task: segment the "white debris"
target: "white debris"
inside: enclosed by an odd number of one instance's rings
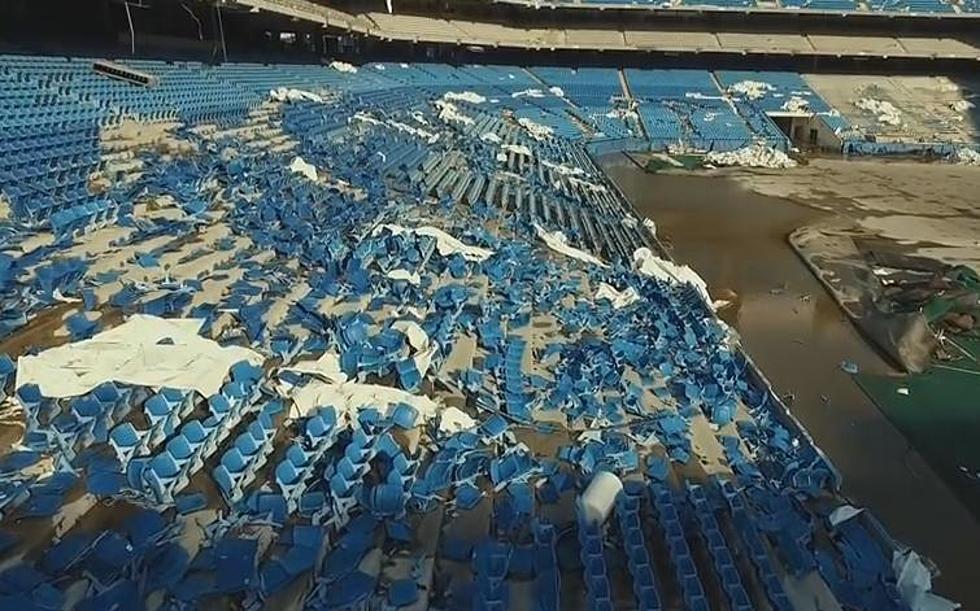
[[[282,367],[279,371],[286,371],[315,376],[327,382],[337,384],[341,384],[348,381],[348,377],[341,369],[339,355],[333,352],[327,352],[317,359],[301,361],[289,366]]]
[[[541,159],[541,164],[548,168],[549,168],[562,175],[569,176],[579,176],[587,173],[582,168],[564,163],[557,164],[549,160]]]
[[[495,158],[497,162],[506,163],[508,159],[508,157],[506,153],[502,151],[500,151],[496,154]]]
[[[547,232],[539,225],[535,223],[534,226],[538,237],[542,239],[549,248],[566,256],[588,263],[597,265],[601,267],[607,267],[602,261],[593,255],[572,246],[567,243],[567,238],[561,231]]]
[[[503,140],[496,133],[490,132],[485,132],[479,137],[482,141],[496,144],[500,144]]]
[[[839,524],[851,519],[864,511],[864,508],[857,508],[847,503],[836,508],[829,514],[828,519],[830,524],[835,527]]]
[[[879,123],[895,126],[899,126],[902,124],[901,113],[891,102],[869,98],[861,98],[855,102],[855,106],[870,113],[875,114]]]
[[[304,100],[319,103],[323,103],[324,99],[320,96],[311,92],[303,90],[283,87],[279,87],[271,90],[269,95],[273,100],[280,101],[299,101]]]
[[[605,186],[600,184],[595,183],[572,176],[567,179],[574,186],[579,186],[594,193],[605,193],[607,190]]]
[[[416,322],[409,320],[399,320],[392,323],[391,327],[405,335],[412,350],[411,356],[415,363],[415,367],[422,377],[426,374],[431,364],[431,361],[436,351],[436,346],[431,343],[429,337],[423,328]]]
[[[407,228],[392,224],[381,224],[371,233],[375,235],[386,229],[397,235],[405,233],[412,233],[431,237],[436,240],[436,248],[440,255],[445,257],[454,254],[459,254],[469,261],[483,261],[493,255],[495,251],[466,244],[440,229],[430,226],[424,226],[413,228]]]
[[[403,280],[417,286],[417,285],[421,284],[421,278],[419,274],[415,272],[409,272],[408,270],[400,269],[394,269],[387,272],[386,277],[393,280]]]
[[[537,140],[544,140],[551,137],[555,131],[550,127],[539,124],[528,118],[523,117],[518,119],[518,124],[525,128],[532,137]]]
[[[525,145],[515,144],[509,144],[503,144],[500,148],[504,151],[511,152],[518,155],[524,155],[530,157],[534,156],[531,149]]]
[[[429,144],[434,143],[440,138],[439,134],[409,125],[405,123],[394,120],[379,120],[371,114],[363,111],[358,111],[349,119],[374,125],[385,125],[402,132],[408,133],[426,140]],[[429,125],[422,117],[413,115],[416,121],[426,125]]]
[[[639,223],[635,217],[629,215],[625,215],[621,221],[622,225],[630,229],[635,229]]]
[[[751,100],[756,100],[762,98],[769,92],[775,89],[770,83],[748,80],[743,80],[732,85],[727,89],[731,93],[735,93],[740,94]]]
[[[683,168],[684,164],[677,160],[669,154],[661,153],[651,153],[651,158],[660,160],[674,167]]]
[[[953,611],[962,607],[961,605],[932,593],[932,573],[917,553],[912,550],[906,550],[902,552],[895,550],[892,561],[898,591],[904,601],[912,611]]]
[[[689,283],[693,285],[701,295],[706,303],[710,304],[712,300],[708,292],[706,282],[694,271],[687,265],[682,266],[656,256],[647,247],[640,247],[633,253],[633,264],[636,271],[645,275],[659,279],[670,284]]]
[[[386,70],[386,66],[385,66],[381,64],[375,64],[374,67],[377,70],[382,71]]]
[[[648,231],[652,238],[657,239],[657,228],[655,223],[651,218],[646,218],[643,220],[643,224]]]
[[[781,108],[789,112],[804,113],[809,113],[809,101],[799,96],[793,96],[781,105]]]
[[[529,97],[534,98],[541,98],[545,97],[543,90],[533,88],[515,92],[511,94],[513,98]]]
[[[22,356],[17,361],[16,388],[29,384],[37,384],[44,397],[61,398],[83,395],[104,382],[113,382],[158,388],[165,387],[196,391],[206,397],[218,393],[231,366],[243,360],[259,366],[264,362],[263,356],[247,348],[235,346],[222,347],[213,340],[197,335],[204,321],[200,319],[166,319],[138,313],[121,325],[98,334],[90,339],[53,348],[32,356]]]
[[[465,125],[472,125],[475,121],[470,117],[460,112],[457,106],[452,102],[444,100],[436,100],[435,105],[439,111],[438,118],[442,121],[447,123],[452,122],[461,123]]]
[[[549,88],[549,92],[550,92],[557,97],[563,98],[565,97],[565,93],[562,88],[557,86],[553,86]]]
[[[949,107],[954,111],[960,113],[966,113],[974,108],[975,108],[975,104],[968,100],[959,100],[952,103]]]
[[[335,60],[330,63],[329,67],[340,72],[348,73],[353,74],[357,73],[358,69],[356,67],[349,63]]]
[[[474,104],[481,104],[487,101],[484,96],[471,91],[457,92],[448,91],[442,97],[443,100],[452,101],[462,101]]]
[[[594,293],[594,300],[596,301],[604,299],[610,301],[614,309],[620,309],[634,303],[640,299],[640,297],[632,286],[629,287],[623,291],[619,291],[607,283],[603,282],[599,286],[598,290]]]
[[[909,396],[910,392],[908,388],[906,387],[899,387],[896,392],[901,395],[904,396]]]
[[[318,181],[318,175],[315,166],[306,162],[301,156],[295,156],[289,166],[289,170],[293,173],[297,173],[301,174],[311,181]]]
[[[762,143],[756,143],[747,147],[733,151],[725,152],[712,152],[705,155],[704,162],[719,166],[730,166],[772,168],[787,168],[796,167],[797,163],[782,151],[768,146]]]
[[[966,147],[962,147],[956,151],[956,162],[962,165],[980,166],[980,152]]]
[[[448,434],[453,434],[462,431],[471,429],[477,426],[477,422],[467,414],[455,407],[451,406],[442,410],[439,424],[439,431]]]
[[[638,120],[638,115],[636,111],[628,108],[617,107],[612,109],[604,115],[606,118],[626,121],[627,120]]]

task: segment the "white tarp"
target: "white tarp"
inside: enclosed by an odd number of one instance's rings
[[[687,265],[681,266],[656,256],[647,247],[641,247],[636,250],[633,255],[634,268],[640,273],[659,279],[672,284],[683,283],[691,283],[703,297],[706,303],[712,303],[705,281]]]
[[[861,98],[855,102],[855,106],[860,109],[876,115],[878,123],[894,126],[899,126],[902,124],[901,113],[892,103],[872,98]]]
[[[893,570],[896,576],[897,588],[902,598],[912,611],[952,611],[959,609],[961,605],[932,593],[932,574],[915,551],[907,549],[905,552],[893,551]]]
[[[429,420],[441,411],[441,405],[425,395],[416,395],[400,389],[381,385],[360,383],[351,381],[337,383],[314,379],[297,388],[284,383],[280,384],[278,389],[281,396],[294,401],[289,413],[290,418],[300,418],[315,412],[319,407],[332,406],[337,412],[339,421],[350,422],[356,419],[359,412],[368,407],[376,409],[386,418],[397,403],[407,403],[417,410],[422,421]]]
[[[766,93],[775,89],[770,83],[748,80],[743,80],[732,85],[727,89],[731,93],[735,93],[740,94],[751,100],[756,100],[764,97]]]
[[[356,67],[349,63],[335,60],[328,65],[333,69],[342,72],[352,74],[356,73],[358,70]]]
[[[567,243],[567,237],[560,231],[548,232],[536,223],[534,226],[538,237],[544,241],[548,247],[557,252],[566,256],[588,263],[597,265],[603,267],[607,267],[602,261],[593,255],[572,246]]]
[[[449,91],[442,96],[442,99],[448,101],[462,101],[474,104],[481,104],[486,102],[486,98],[480,94],[470,91],[457,92]]]
[[[315,166],[306,162],[301,156],[295,156],[289,166],[289,170],[293,173],[297,173],[301,174],[310,180],[314,182],[318,180],[318,175]]]
[[[632,286],[628,287],[623,291],[619,291],[607,283],[603,282],[595,293],[594,300],[606,300],[610,301],[614,309],[620,309],[634,303],[640,299],[640,297]]]
[[[399,320],[392,323],[391,327],[405,335],[412,350],[412,358],[415,362],[415,366],[421,376],[426,374],[431,364],[431,361],[436,351],[436,346],[431,344],[427,334],[418,323],[410,320]]]
[[[404,233],[412,233],[431,237],[435,239],[437,250],[441,256],[448,256],[459,253],[465,259],[469,261],[483,261],[493,255],[494,251],[480,247],[467,245],[449,234],[440,229],[430,226],[424,226],[412,228],[407,228],[393,224],[381,224],[372,233],[377,234],[385,228],[397,235]]]
[[[292,88],[280,87],[270,90],[270,97],[277,101],[299,101],[304,100],[319,103],[324,103],[323,97],[308,91]]]
[[[796,167],[797,162],[781,151],[761,143],[757,143],[734,151],[720,152],[710,152],[704,157],[704,162],[717,166],[730,166],[768,168],[778,169]]]
[[[104,382],[114,382],[158,388],[165,387],[196,391],[205,397],[218,393],[231,366],[243,360],[259,366],[265,361],[263,356],[247,348],[234,346],[223,347],[213,340],[197,335],[204,321],[200,319],[166,319],[137,313],[121,325],[97,334],[93,338],[49,349],[35,356],[23,356],[18,359],[16,381],[17,388],[25,384],[37,384],[45,397],[60,398],[83,395]]]

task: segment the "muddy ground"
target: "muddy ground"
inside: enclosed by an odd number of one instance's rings
[[[953,262],[975,265],[980,259],[980,231],[975,231],[980,214],[975,195],[980,192],[980,169],[922,164],[818,160],[800,169],[775,171],[733,170],[694,174],[648,174],[622,156],[606,159],[606,170],[640,212],[657,222],[659,236],[679,262],[688,263],[705,278],[714,297],[734,290],[737,307],[720,314],[737,328],[745,346],[781,395],[790,395],[789,406],[844,476],[844,494],[875,512],[894,536],[935,560],[943,571],[935,590],[962,603],[965,609],[980,609],[980,589],[976,584],[976,567],[980,565],[980,545],[980,527],[976,511],[968,508],[839,366],[846,359],[868,373],[898,373],[862,338],[833,298],[790,247],[787,235],[799,227],[845,216],[889,239],[906,242],[911,250]]]

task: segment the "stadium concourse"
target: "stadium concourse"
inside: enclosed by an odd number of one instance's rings
[[[783,405],[719,318],[701,278],[661,253],[653,225],[640,218],[594,162],[593,154],[617,150],[695,150],[778,166],[792,163],[790,141],[770,115],[790,108],[817,123],[839,147],[874,142],[795,73],[386,64],[277,65],[119,60],[115,74],[143,75],[153,86],[140,86],[93,71],[93,59],[12,55],[0,57],[0,183],[4,212],[0,265],[4,452],[0,462],[0,609],[380,608],[451,609],[953,609],[955,605],[930,592],[931,563],[889,537],[874,517],[840,497],[840,476]],[[959,140],[919,144],[952,160],[977,146],[971,132]],[[888,153],[888,143],[851,152]]]

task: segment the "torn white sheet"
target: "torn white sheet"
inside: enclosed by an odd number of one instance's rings
[[[829,514],[828,519],[831,525],[835,527],[839,524],[851,519],[864,511],[864,508],[857,508],[849,504],[845,504],[836,508]]]
[[[551,86],[553,87],[549,87],[549,92],[558,97],[563,98],[565,97],[565,93],[561,87],[555,86]]]
[[[450,91],[445,93],[442,97],[443,100],[452,101],[462,101],[474,104],[481,104],[487,101],[484,96],[471,91],[456,92]]]
[[[603,282],[599,286],[598,290],[595,292],[594,299],[596,301],[604,299],[610,301],[614,309],[620,309],[634,303],[641,299],[632,286],[628,287],[623,291],[619,291],[607,283]]]
[[[770,83],[748,80],[744,80],[731,85],[728,89],[729,92],[743,95],[750,100],[756,100],[762,98],[769,92],[775,89]]]
[[[536,140],[544,140],[549,138],[553,135],[554,131],[551,127],[539,124],[528,118],[524,117],[518,119],[518,124],[525,128],[532,137]]]
[[[329,383],[340,384],[346,382],[348,379],[347,375],[341,370],[339,355],[332,352],[326,352],[319,359],[301,361],[289,366],[282,367],[279,371],[288,371],[316,376]]]
[[[460,112],[457,106],[451,102],[443,100],[436,100],[434,103],[439,111],[438,118],[442,121],[448,123],[452,122],[459,123],[466,125],[471,125],[475,123],[474,119]]]
[[[281,87],[270,90],[270,97],[277,101],[299,101],[304,100],[319,103],[323,103],[324,99],[320,96],[311,92],[292,88]]]
[[[604,115],[606,118],[626,121],[627,120],[638,120],[639,118],[637,112],[629,108],[617,107],[610,110]],[[704,117],[708,122],[714,118]]]
[[[712,302],[704,280],[688,266],[681,266],[656,256],[647,247],[642,247],[634,251],[633,258],[634,269],[643,274],[662,280],[671,284],[690,283],[697,289],[707,304]]]
[[[311,181],[316,182],[318,179],[318,175],[315,166],[306,162],[301,156],[295,156],[289,166],[289,170],[293,173],[297,173],[301,174]]]
[[[329,64],[330,68],[342,72],[346,73],[353,74],[357,73],[358,69],[350,63],[334,60]]]
[[[425,226],[413,228],[407,228],[392,224],[381,224],[373,232],[374,236],[385,228],[397,235],[404,233],[412,233],[431,237],[435,239],[437,250],[441,256],[449,256],[453,254],[459,254],[465,259],[471,261],[483,261],[493,255],[495,251],[475,246],[471,246],[464,243],[442,230],[431,226]]]
[[[879,123],[894,126],[899,126],[902,124],[901,113],[892,103],[872,98],[861,98],[854,103],[857,108],[864,110],[875,115]]]
[[[781,151],[768,146],[763,143],[757,143],[734,151],[718,152],[710,152],[705,156],[704,161],[715,166],[731,166],[779,169],[797,167],[797,162]]]
[[[548,247],[557,252],[566,256],[588,263],[597,265],[601,267],[607,267],[602,261],[593,255],[572,246],[567,243],[567,238],[561,231],[547,232],[539,225],[535,223],[534,226],[538,237],[542,239]]]
[[[525,145],[517,144],[504,144],[500,146],[503,151],[512,152],[518,155],[524,155],[530,157],[534,156],[531,149]]]
[[[387,271],[386,277],[393,280],[403,280],[415,285],[419,285],[421,282],[421,278],[419,274],[415,272],[409,272],[408,270],[400,269]]]
[[[515,92],[511,94],[513,98],[529,97],[534,98],[541,98],[545,97],[543,90],[533,88]]]
[[[392,328],[404,334],[412,350],[411,356],[420,375],[423,376],[427,373],[436,351],[436,346],[430,343],[430,340],[427,334],[418,323],[410,320],[400,320],[391,324]]]
[[[481,135],[480,138],[483,141],[496,144],[500,144],[502,140],[496,133],[490,132],[486,132]]]
[[[200,319],[164,319],[153,316],[137,314],[121,325],[98,334],[90,339],[53,348],[34,356],[23,356],[18,359],[16,382],[18,388],[25,384],[37,384],[45,397],[60,398],[83,395],[103,383],[109,381],[156,388],[165,387],[196,391],[205,397],[218,393],[231,366],[241,361],[261,366],[265,358],[250,349],[234,346],[223,347],[212,340],[197,335],[204,321]]]
[[[893,554],[893,570],[896,576],[896,586],[902,598],[912,611],[952,611],[959,609],[961,605],[932,593],[932,573],[915,551],[909,550],[902,552],[895,550]]]
[[[439,424],[439,430],[444,433],[451,434],[471,429],[477,426],[477,422],[467,414],[455,407],[451,406],[442,411]]]

